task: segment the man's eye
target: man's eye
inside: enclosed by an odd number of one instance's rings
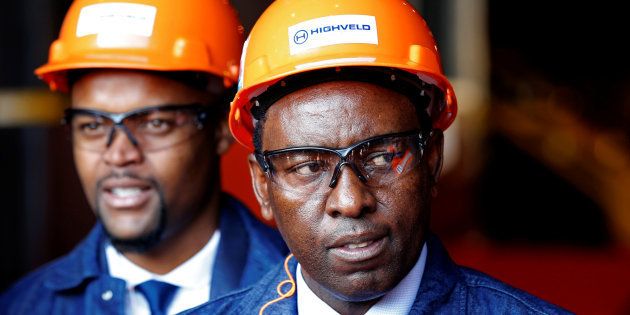
[[[389,166],[391,163],[393,159],[394,155],[394,153],[387,152],[383,152],[383,153],[374,154],[370,155],[368,159],[366,160],[366,164],[370,166],[377,167]]]
[[[89,134],[96,134],[100,133],[104,131],[104,127],[102,123],[96,121],[92,121],[94,122],[84,123],[79,125],[79,129],[82,133]]]
[[[148,132],[155,133],[162,133],[167,131],[171,129],[172,123],[169,121],[161,119],[151,119],[145,123],[144,129]]]
[[[304,176],[310,176],[315,175],[323,171],[324,170],[324,166],[322,162],[319,162],[315,161],[313,162],[309,162],[303,163],[294,167],[293,171],[298,174]]]

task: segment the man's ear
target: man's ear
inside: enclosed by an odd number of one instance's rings
[[[431,193],[434,198],[437,194],[437,184],[439,180],[443,164],[443,156],[444,140],[444,136],[442,131],[438,129],[434,129],[428,142],[424,153],[426,157],[428,169],[429,183],[431,187]]]
[[[215,128],[215,134],[216,154],[220,155],[224,154],[229,148],[234,141],[234,139],[230,133],[228,123],[226,119],[221,119],[218,124]]]
[[[269,180],[267,176],[258,163],[253,153],[248,156],[248,161],[250,173],[251,178],[254,192],[261,209],[261,214],[265,220],[273,220],[273,212],[271,208],[269,200],[268,180]]]

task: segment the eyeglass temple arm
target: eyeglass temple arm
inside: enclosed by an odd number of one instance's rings
[[[269,163],[267,163],[266,159],[263,153],[257,152],[255,152],[254,155],[259,165],[263,171],[264,172],[266,173],[270,171],[270,167]]]

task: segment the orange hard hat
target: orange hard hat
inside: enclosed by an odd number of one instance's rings
[[[68,91],[67,74],[68,70],[95,68],[113,68],[164,71],[190,71],[207,73],[223,78],[226,87],[235,83],[238,76],[238,63],[243,41],[243,30],[236,13],[227,0],[75,0],[71,6],[64,20],[59,37],[50,47],[48,63],[37,69],[35,73],[48,84],[52,90]]]
[[[245,45],[241,59],[238,91],[231,105],[229,123],[233,136],[248,149],[253,150],[253,139],[254,119],[251,111],[253,98],[258,97],[271,86],[289,76],[323,69],[356,66],[379,67],[398,69],[417,75],[419,79],[435,86],[442,92],[443,99],[439,100],[440,108],[432,111],[433,128],[444,130],[454,121],[457,110],[457,102],[452,86],[442,72],[440,57],[433,37],[425,21],[407,1],[399,0],[276,0],[267,9],[255,24]]]

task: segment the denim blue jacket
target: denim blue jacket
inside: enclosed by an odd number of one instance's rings
[[[479,272],[456,265],[451,259],[437,237],[431,236],[427,244],[428,254],[423,277],[413,305],[409,314],[571,314],[568,312]],[[279,283],[288,278],[283,266],[278,266],[253,286],[215,300],[185,312],[187,314],[257,314],[264,304],[279,297],[276,290]],[[290,297],[269,305],[265,310],[264,314],[297,314],[297,299],[295,294]],[[294,278],[297,264],[294,258],[289,261],[289,269]],[[281,292],[287,293],[291,285],[285,283]]]
[[[101,225],[97,223],[88,236],[69,254],[41,268],[22,279],[0,297],[0,314],[125,314],[126,281],[110,277],[104,250],[107,238]],[[253,217],[245,207],[233,198],[223,194],[221,204],[220,227],[221,237],[211,279],[211,299],[218,297],[256,282],[274,266],[280,263],[288,251],[278,232],[266,226]]]

